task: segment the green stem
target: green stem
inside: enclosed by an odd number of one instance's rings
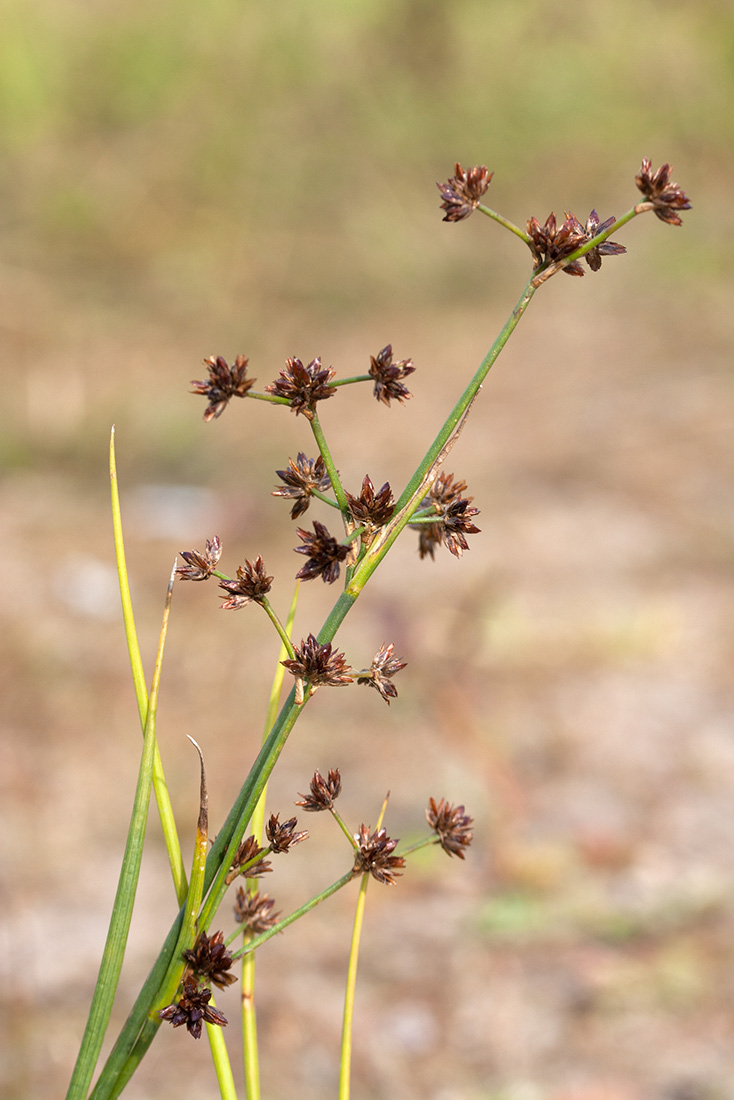
[[[350,870],[320,893],[277,923],[271,928],[255,937],[251,940],[237,952],[233,954],[233,958],[240,958],[253,952],[265,942],[282,931],[353,880],[355,874]]]
[[[531,244],[531,239],[527,233],[493,210],[483,204],[479,203],[476,208],[478,210],[515,234],[527,244]]]
[[[364,374],[366,375],[354,376],[336,380],[330,383],[330,385],[337,386],[342,386],[362,382],[374,382],[375,380],[370,374]]]
[[[214,1064],[221,1100],[237,1100],[237,1094],[230,1060],[225,1041],[222,1027],[207,1023],[206,1027]],[[213,996],[209,1002],[210,1006],[215,1007],[215,1001]]]
[[[317,411],[315,406],[311,413],[310,421],[313,434],[327,470],[338,505],[345,518],[349,515],[348,505],[345,493],[320,423]]]
[[[295,659],[295,653],[287,629],[283,627],[278,617],[267,598],[263,596],[258,600],[278,632],[281,639],[282,647],[288,658]],[[271,695],[271,704],[272,702],[272,693]]]
[[[363,874],[358,896],[351,941],[345,995],[340,1057],[339,1089],[338,1096],[339,1100],[349,1100],[354,1007],[359,950],[366,903],[367,888],[369,883],[369,874]]]
[[[357,842],[339,813],[333,805],[330,809],[332,815],[349,841],[351,847],[355,850],[357,850],[358,846]]]
[[[582,257],[592,249],[605,241],[636,216],[653,208],[652,203],[639,203],[613,222],[608,228],[586,242],[562,260],[542,267],[536,273],[531,281],[535,289],[558,271],[563,269],[576,260]]]

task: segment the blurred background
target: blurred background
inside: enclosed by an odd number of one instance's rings
[[[389,711],[374,691],[320,692],[298,725],[272,780],[268,808],[288,817],[314,769],[342,768],[346,820],[373,824],[389,788],[388,832],[410,843],[421,835],[428,795],[466,804],[477,825],[465,865],[434,850],[412,862],[396,890],[371,886],[356,1012],[354,1100],[721,1100],[732,1096],[734,961],[733,523],[731,185],[734,156],[734,13],[726,0],[554,4],[539,0],[288,0],[276,5],[233,0],[3,1],[0,49],[0,338],[2,342],[2,631],[2,954],[7,986],[1,1092],[10,1100],[57,1098],[67,1085],[91,997],[128,822],[141,741],[113,569],[107,449],[113,422],[133,596],[146,665],[150,671],[173,555],[219,533],[226,572],[261,552],[276,581],[272,601],[285,614],[296,569],[294,523],[271,491],[289,456],[315,452],[306,420],[260,402],[237,402],[210,425],[189,381],[204,376],[203,356],[247,354],[260,390],[290,356],[321,357],[342,376],[361,373],[385,343],[417,365],[405,406],[379,407],[367,388],[351,387],[323,406],[323,424],[346,486],[355,493],[364,474],[399,491],[516,301],[530,267],[525,247],[485,218],[443,225],[434,181],[452,176],[455,159],[496,172],[487,202],[515,223],[565,212],[619,216],[639,198],[633,181],[643,156],[667,162],[694,204],[679,230],[645,216],[619,233],[629,255],[606,260],[600,274],[547,283],[492,372],[447,468],[468,482],[482,529],[463,558],[420,562],[410,532],[375,576],[338,638],[351,663],[361,668],[385,640],[408,662]],[[201,742],[208,766],[212,831],[221,824],[258,746],[277,643],[257,607],[223,615],[214,586],[180,585],[175,594],[159,712],[159,740],[188,858],[197,814],[198,765],[185,733]],[[335,1094],[342,992],[355,892],[346,891],[260,952],[259,989],[264,1096],[315,1100]],[[117,1032],[176,909],[154,814],[113,1033]],[[127,1091],[131,1098],[216,1095],[206,1045],[165,1027]],[[265,886],[285,912],[341,874],[347,854],[330,821],[310,815],[311,841],[279,859]],[[295,634],[317,630],[337,593],[315,581],[304,587]],[[218,1005],[236,1021],[237,986]]]

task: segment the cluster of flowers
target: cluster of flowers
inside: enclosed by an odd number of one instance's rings
[[[159,1016],[176,1027],[184,1025],[195,1040],[201,1037],[203,1023],[226,1027],[228,1019],[211,1004],[212,985],[224,990],[238,979],[231,971],[235,960],[228,947],[235,934],[226,943],[222,930],[209,935],[203,930],[198,936],[193,948],[182,953],[186,964],[178,999],[160,1011]],[[295,817],[281,823],[277,814],[272,814],[266,826],[267,847],[262,847],[252,834],[239,845],[226,879],[228,886],[238,877],[255,880],[273,869],[267,855],[287,852],[308,837],[308,830],[298,831]],[[405,857],[393,854],[399,841],[388,836],[384,828],[373,829],[362,823],[353,837],[352,877],[368,874],[384,885],[394,885],[405,865]],[[463,859],[473,837],[471,817],[465,813],[464,806],[453,806],[443,799],[430,798],[425,818],[435,835],[434,843],[439,844],[448,855]],[[239,887],[232,912],[246,939],[276,929],[280,913],[273,911],[275,900],[254,888]],[[295,804],[307,812],[329,811],[338,818],[334,805],[341,792],[341,776],[338,769],[332,769],[325,778],[316,770],[310,782],[309,791]]]

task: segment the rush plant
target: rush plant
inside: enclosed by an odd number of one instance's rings
[[[343,781],[338,768],[314,774],[296,804],[304,813],[328,812],[344,835],[344,872],[331,886],[285,916],[259,885],[276,858],[308,838],[296,818],[273,813],[265,820],[265,793],[269,777],[296,722],[320,688],[371,686],[387,705],[398,696],[394,678],[407,666],[389,641],[378,645],[371,661],[355,667],[334,642],[340,627],[396,540],[409,528],[418,534],[419,557],[432,557],[443,548],[460,559],[475,534],[478,512],[464,482],[444,468],[488,372],[540,288],[558,272],[573,276],[599,272],[604,258],[623,254],[626,248],[609,238],[637,216],[651,211],[665,224],[678,226],[690,203],[665,164],[655,172],[646,158],[634,182],[642,196],[622,217],[601,220],[594,209],[583,223],[569,212],[561,222],[551,213],[543,223],[531,216],[522,230],[484,204],[493,175],[482,165],[465,170],[457,163],[452,177],[438,185],[445,222],[458,222],[478,211],[514,234],[530,250],[531,270],[513,310],[402,490],[396,495],[388,482],[376,490],[367,473],[352,493],[343,485],[321,421],[321,408],[347,385],[371,386],[374,398],[387,407],[411,398],[405,382],[416,370],[412,360],[395,358],[390,344],[371,356],[365,373],[340,378],[318,358],[306,364],[294,355],[271,383],[256,391],[246,355],[238,355],[232,365],[221,355],[205,359],[207,378],[193,383],[193,392],[207,399],[204,419],[213,424],[237,398],[281,405],[310,422],[315,448],[313,458],[301,452],[277,473],[280,484],[273,494],[289,502],[291,520],[300,520],[313,504],[324,517],[296,530],[296,552],[306,558],[296,576],[288,613],[282,617],[271,600],[274,580],[261,557],[237,566],[233,576],[219,569],[223,546],[214,534],[199,548],[183,552],[169,580],[157,658],[148,693],[137,640],[128,588],[112,433],[110,452],[113,521],[122,606],[143,738],[140,770],[116,900],[87,1025],[67,1095],[70,1100],[110,1100],[121,1093],[163,1024],[181,1029],[181,1042],[207,1032],[221,1096],[236,1097],[230,1054],[223,1035],[229,1018],[214,1002],[213,987],[222,992],[239,979],[244,1073],[248,1100],[260,1097],[253,983],[257,948],[355,880],[359,885],[346,987],[339,1083],[339,1100],[349,1097],[352,1021],[360,932],[370,878],[385,886],[395,885],[412,850],[434,843],[463,860],[472,839],[472,817],[443,798],[428,799],[426,837],[411,847],[400,848],[383,826],[384,804],[374,824],[347,824],[336,807]],[[203,757],[196,842],[189,872],[185,868],[156,741],[156,712],[168,615],[175,582],[206,582],[219,591],[222,609],[236,612],[256,604],[269,618],[280,642],[261,748],[232,807],[210,845],[208,801]],[[167,847],[179,912],[93,1088],[92,1083],[119,978],[138,880],[151,788],[155,794]],[[318,579],[339,591],[321,626],[300,637],[292,633],[300,583]],[[287,680],[291,690],[280,700]]]

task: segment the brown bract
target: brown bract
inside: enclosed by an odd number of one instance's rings
[[[201,581],[208,579],[218,564],[222,551],[220,539],[217,535],[210,540],[206,539],[205,550],[203,554],[196,549],[181,553],[181,557],[187,562],[187,566],[178,566],[175,571],[182,580]]]
[[[459,221],[467,217],[472,213],[487,190],[494,174],[489,172],[486,166],[476,166],[466,170],[466,172],[458,161],[455,165],[455,175],[444,184],[436,182],[442,197],[441,207],[445,212],[443,220],[449,222]]]
[[[365,475],[362,484],[360,495],[356,497],[347,492],[346,495],[351,515],[357,525],[366,527],[368,536],[372,534],[379,528],[385,525],[392,516],[394,511],[394,498],[389,483],[386,483],[376,492],[369,476]]]
[[[252,602],[262,602],[269,591],[274,577],[267,576],[262,557],[258,556],[253,564],[247,559],[244,566],[237,567],[237,580],[220,581],[219,587],[229,594],[229,599],[221,605],[221,609],[239,609]]]
[[[432,523],[422,523],[413,525],[419,532],[419,551],[421,559],[426,556],[435,557],[435,548],[443,543],[455,557],[461,557],[464,550],[468,549],[466,534],[479,533],[479,529],[471,522],[472,518],[479,514],[479,510],[470,506],[474,497],[461,497],[467,486],[466,481],[454,481],[454,475],[441,473],[436,479],[433,485],[421,504],[421,510],[436,513],[437,519]]]
[[[310,791],[308,795],[300,794],[301,801],[294,803],[308,812],[318,812],[332,809],[335,801],[341,792],[341,777],[338,769],[330,770],[326,779],[323,778],[317,768],[310,782]]]
[[[362,824],[355,838],[357,845],[353,870],[355,874],[369,873],[377,880],[387,885],[394,885],[399,870],[405,866],[405,859],[392,854],[399,841],[388,837],[384,827],[371,833],[368,826]]]
[[[298,528],[296,533],[305,545],[294,548],[295,552],[306,555],[309,559],[296,575],[297,578],[309,580],[321,576],[324,583],[333,583],[340,575],[340,563],[346,559],[349,553],[349,547],[340,544],[318,520],[313,522],[314,531],[311,532]]]
[[[653,173],[650,158],[643,158],[640,172],[635,178],[636,185],[648,201],[652,203],[655,215],[668,224],[679,226],[683,223],[678,212],[691,209],[691,204],[686,194],[671,178],[672,168],[667,162]]]
[[[277,470],[276,474],[284,482],[284,486],[276,488],[271,494],[275,496],[294,500],[291,510],[291,519],[299,518],[308,509],[313,491],[327,492],[332,486],[321,454],[315,459],[310,459],[300,451],[295,462],[289,458],[287,470]]]
[[[233,859],[226,881],[228,885],[240,874],[247,878],[255,878],[272,870],[271,863],[267,860],[257,858],[268,851],[259,845],[253,834],[241,842]],[[245,866],[253,860],[258,860],[249,867]]]
[[[271,912],[276,901],[267,895],[258,892],[250,893],[241,886],[237,891],[234,909],[235,922],[243,924],[243,929],[253,934],[259,934],[272,928],[280,916],[280,912],[276,913]]]
[[[366,684],[376,689],[389,705],[390,699],[397,697],[397,690],[391,679],[397,672],[406,667],[406,663],[393,657],[394,643],[382,645],[373,659],[370,671],[359,675],[357,684]]]
[[[214,984],[223,989],[237,980],[237,976],[229,972],[234,960],[224,943],[224,933],[220,930],[209,937],[206,932],[202,931],[197,938],[193,949],[184,951],[183,955],[190,969],[201,978],[208,979]]]
[[[336,372],[331,368],[322,368],[320,356],[305,366],[299,358],[293,357],[286,360],[286,368],[281,371],[278,379],[266,387],[267,392],[287,399],[292,409],[296,414],[301,413],[310,419],[316,402],[334,396],[338,388],[330,384]]]
[[[228,1021],[224,1015],[216,1009],[208,1005],[213,992],[207,987],[199,989],[196,980],[192,977],[188,977],[184,980],[182,996],[179,1001],[163,1009],[159,1013],[160,1018],[171,1022],[174,1028],[185,1024],[188,1031],[194,1039],[199,1039],[201,1035],[203,1022],[220,1026],[226,1026]]]
[[[279,814],[271,814],[266,827],[266,835],[269,841],[271,851],[276,854],[286,852],[293,846],[308,838],[308,830],[296,832],[297,818],[294,817],[282,823],[279,822]]]
[[[352,670],[346,662],[344,654],[333,650],[331,643],[320,645],[314,635],[310,634],[307,639],[294,649],[295,658],[283,660],[282,664],[298,679],[308,682],[313,689],[322,686],[342,686],[353,682]]]
[[[436,832],[440,844],[449,856],[457,855],[462,861],[465,857],[464,851],[471,844],[473,837],[472,825],[474,820],[465,813],[464,805],[454,806],[450,804],[443,798],[438,803],[430,797],[426,815],[429,826]]]
[[[369,375],[374,379],[374,397],[379,401],[389,406],[392,399],[402,402],[412,397],[410,391],[403,385],[401,380],[416,371],[411,359],[393,362],[392,346],[388,344],[375,356],[370,357]]]
[[[205,381],[191,381],[194,388],[191,393],[206,396],[209,402],[203,418],[206,422],[220,416],[232,397],[245,397],[256,380],[246,378],[248,358],[240,354],[231,367],[222,356],[211,356],[203,360],[208,367],[209,379]]]

